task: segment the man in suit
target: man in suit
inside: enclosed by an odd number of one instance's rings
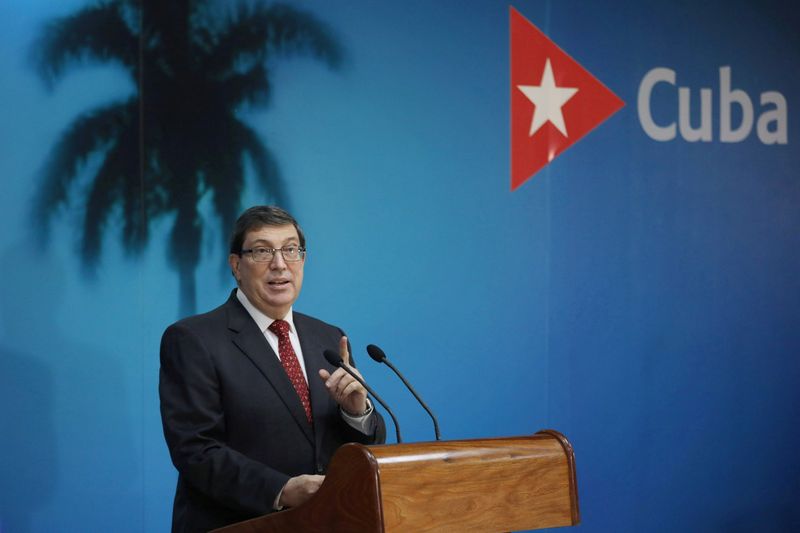
[[[260,205],[245,211],[236,222],[230,245],[229,265],[238,285],[225,304],[209,312],[181,320],[167,328],[161,342],[160,398],[163,427],[171,458],[179,474],[173,510],[173,531],[204,531],[302,503],[314,494],[324,480],[324,473],[335,450],[345,442],[382,443],[385,439],[385,423],[374,410],[363,387],[341,368],[335,369],[323,358],[324,349],[336,349],[349,364],[349,344],[341,329],[292,310],[302,286],[306,239],[295,219],[281,208]]]

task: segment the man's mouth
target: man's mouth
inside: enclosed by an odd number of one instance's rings
[[[287,280],[273,280],[268,282],[269,285],[274,286],[282,286],[287,284],[290,282]]]

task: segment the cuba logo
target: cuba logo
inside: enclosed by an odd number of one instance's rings
[[[690,142],[712,142],[714,138],[712,115],[715,94],[713,89],[707,87],[699,89],[699,102],[693,100],[692,88],[679,86],[676,91],[677,75],[674,70],[663,67],[652,68],[643,78],[638,89],[637,105],[640,124],[647,135],[654,140],[664,142],[676,139],[678,132],[683,140]],[[719,111],[717,131],[719,140],[725,143],[735,143],[743,141],[752,135],[754,124],[757,137],[764,145],[788,145],[788,105],[784,95],[776,91],[766,91],[759,94],[757,109],[752,98],[747,92],[732,86],[732,70],[730,66],[721,66],[719,70],[717,101]],[[677,103],[678,117],[677,123],[662,115],[655,119],[653,111],[653,100],[657,101],[660,110],[664,107],[674,109]]]

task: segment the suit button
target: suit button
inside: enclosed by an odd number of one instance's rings
[[[321,474],[320,475],[324,473],[324,469],[322,465],[318,463],[317,462],[316,469],[317,474]]]

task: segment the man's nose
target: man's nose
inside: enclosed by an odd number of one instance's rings
[[[276,250],[270,263],[270,269],[282,270],[287,268],[287,266],[282,253],[280,250]]]

